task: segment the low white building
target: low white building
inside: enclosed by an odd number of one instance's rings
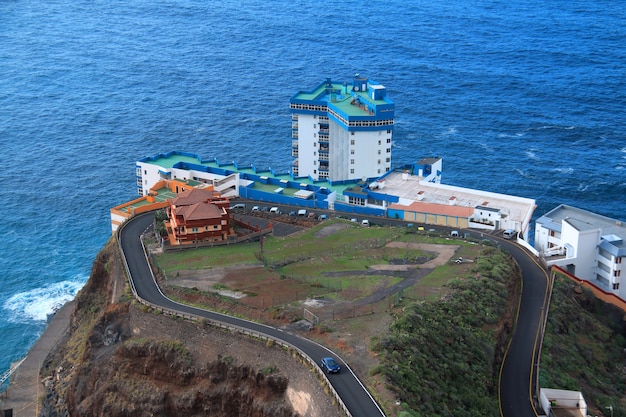
[[[626,245],[624,241],[626,234],[626,225],[621,221],[570,206],[560,205],[535,221],[535,247],[541,254],[549,265],[559,266],[578,278],[589,281],[600,288],[621,298],[626,300],[626,286],[620,286],[623,261],[626,257]]]

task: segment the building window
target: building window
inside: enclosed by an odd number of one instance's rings
[[[391,142],[391,138],[387,138],[387,143],[390,144]]]
[[[613,290],[618,290],[619,288],[619,283],[613,283]]]
[[[353,138],[350,143],[351,145],[355,145],[355,141]]]
[[[390,158],[388,156],[386,159],[386,162],[390,162]]]
[[[313,154],[315,157],[317,153],[316,152],[315,150],[313,153]]]
[[[349,204],[353,205],[364,206],[366,205],[366,200],[362,198],[355,197],[349,196]]]
[[[381,164],[381,160],[379,158],[378,163],[379,166]]]
[[[390,134],[391,132],[391,130],[387,130],[387,134]]]
[[[389,149],[388,147],[386,150],[386,153],[390,153],[391,151],[390,147]]]
[[[193,227],[192,229],[192,233],[196,233],[198,232],[198,228],[197,227]]]
[[[350,161],[350,165],[351,163],[353,165],[355,162],[354,158],[353,160],[352,158]]]
[[[622,260],[622,257],[616,257],[615,260],[615,264],[621,264]]]
[[[354,169],[350,169],[350,173],[353,174],[355,173],[355,170]]]
[[[379,156],[381,154],[381,150],[379,148],[378,152]]]
[[[355,135],[355,132],[353,131],[352,130],[351,135]]]
[[[378,144],[379,145],[381,145],[381,141],[379,139]]]
[[[621,275],[621,270],[615,270],[614,272],[614,276],[616,277],[620,277]]]
[[[317,124],[315,124],[314,123],[313,128],[317,128]]]
[[[354,155],[355,152],[354,149],[351,149],[350,152],[351,155]]]
[[[555,231],[553,230],[551,230],[549,234],[549,236],[554,237],[555,235]]]
[[[314,170],[314,174],[317,174],[317,170]]]
[[[381,172],[381,171],[379,168],[377,172],[378,172],[379,175]]]

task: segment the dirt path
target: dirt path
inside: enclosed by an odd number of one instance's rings
[[[438,266],[443,265],[451,259],[460,246],[458,245],[434,244],[413,243],[405,242],[390,242],[385,246],[389,248],[408,249],[416,249],[437,253],[437,256],[433,259],[419,265],[374,265],[370,266],[371,269],[382,270],[406,270],[418,267],[421,268],[434,268]]]

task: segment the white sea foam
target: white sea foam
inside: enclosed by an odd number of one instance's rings
[[[568,168],[555,168],[551,169],[551,171],[561,173],[568,174],[572,174],[574,171],[574,169],[570,167],[566,167]]]
[[[76,294],[84,285],[84,281],[74,280],[67,280],[61,282],[50,284],[49,286],[38,288],[28,291],[15,294],[5,302],[3,307],[11,313],[7,315],[9,320],[14,322],[31,321],[45,321],[49,315],[68,301],[72,300]]]
[[[531,159],[537,159],[536,154],[533,150],[528,150],[524,152],[526,153],[526,155]]]

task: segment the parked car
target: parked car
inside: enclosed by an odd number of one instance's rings
[[[298,216],[306,216],[307,214],[307,210],[305,209],[301,209],[299,210],[298,211]]]
[[[369,220],[365,219],[361,221],[361,225],[365,227],[369,227],[370,225]]]
[[[266,212],[270,211],[269,210],[269,207],[263,206],[262,208],[261,206],[261,211]]]
[[[356,218],[351,218],[350,221],[356,223],[358,223],[358,219]]]
[[[260,211],[260,207],[258,206],[253,206],[252,209],[252,211]]]
[[[506,239],[512,239],[516,237],[517,236],[517,232],[515,230],[511,229],[508,229],[503,232],[503,237]]]
[[[296,216],[297,214],[297,212],[295,211],[290,211],[289,214],[289,216]]]
[[[279,214],[280,214],[280,211],[278,207],[273,207],[270,209],[270,213]]]
[[[328,219],[328,216],[325,214],[323,214],[319,216],[318,219],[319,220],[324,220]]]
[[[450,232],[450,237],[459,237],[459,232],[455,230],[454,230]]]
[[[240,210],[245,210],[246,206],[246,205],[242,203],[238,203],[230,207],[231,210],[242,209]]]
[[[330,374],[331,373],[339,373],[341,368],[334,358],[330,357],[326,357],[321,359],[321,366],[324,371]]]

